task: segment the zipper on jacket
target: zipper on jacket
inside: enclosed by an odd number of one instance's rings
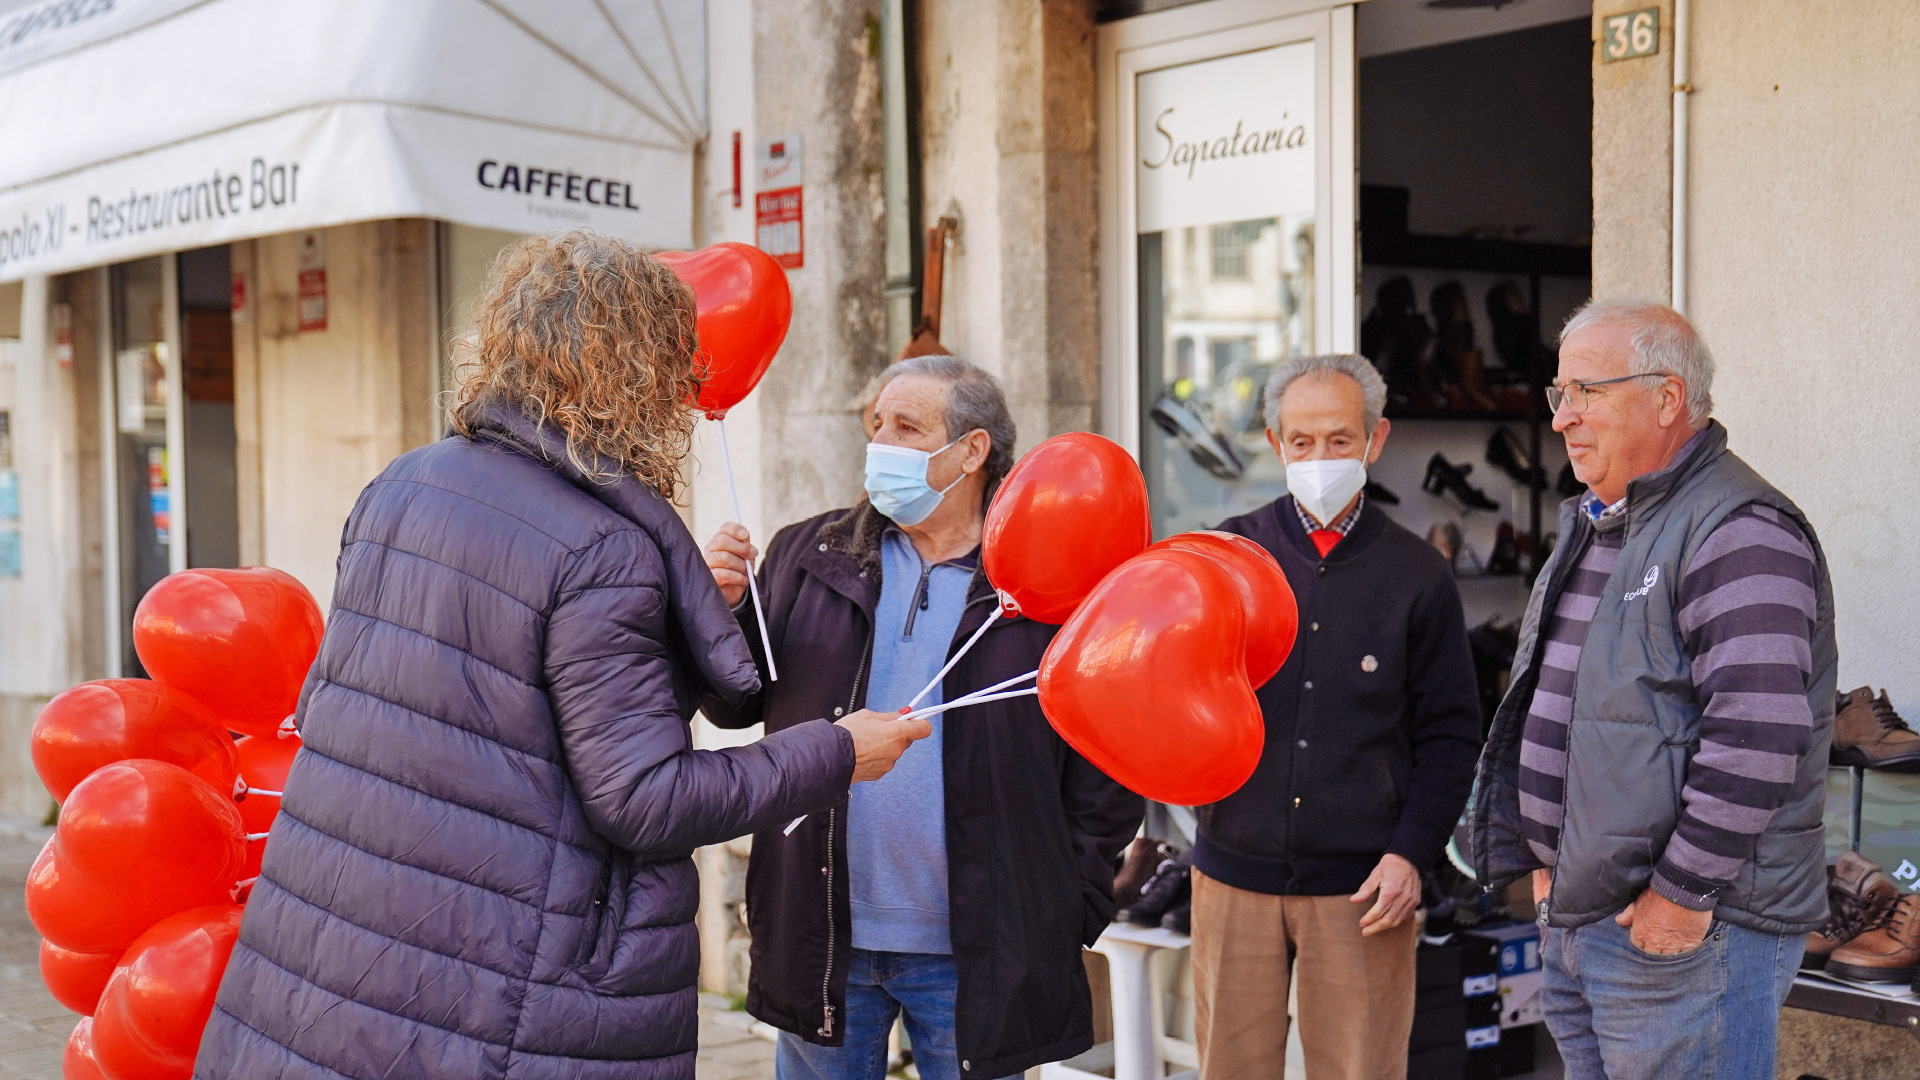
[[[930,574],[934,566],[923,558],[918,586],[910,604],[903,630],[902,640],[912,640],[918,612],[929,609],[930,604]]]
[[[824,1038],[833,1037],[834,1007],[831,1003],[832,969],[835,961],[837,940],[834,897],[834,853],[837,824],[837,806],[829,811],[829,829],[826,847],[826,863],[823,868],[826,881],[827,903],[827,960],[822,982],[823,1024],[817,1033]],[[856,671],[848,707],[849,714],[857,710],[860,692],[874,643],[874,628],[870,625],[869,636]]]

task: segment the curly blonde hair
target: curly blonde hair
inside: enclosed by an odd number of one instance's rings
[[[565,436],[569,459],[585,473],[609,484],[626,472],[673,501],[685,483],[680,466],[690,450],[696,414],[690,409],[704,375],[698,355],[694,297],[689,287],[667,267],[623,240],[582,229],[555,238],[530,237],[500,252],[476,303],[470,351],[463,361],[450,423],[466,436],[490,404],[518,405],[535,424],[553,423]]]

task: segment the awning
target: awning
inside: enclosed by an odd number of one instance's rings
[[[704,0],[42,0],[0,12],[0,281],[245,238],[369,219],[421,216],[519,232],[555,232],[581,225],[664,247],[691,243],[694,147],[706,136]]]

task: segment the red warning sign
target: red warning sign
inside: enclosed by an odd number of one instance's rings
[[[794,187],[758,192],[756,196],[756,245],[772,256],[785,268],[794,269],[804,266],[802,187]]]

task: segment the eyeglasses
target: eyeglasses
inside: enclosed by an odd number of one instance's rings
[[[1545,395],[1551,411],[1558,413],[1564,404],[1575,415],[1585,412],[1592,399],[1598,395],[1592,393],[1593,389],[1634,379],[1647,377],[1662,378],[1670,377],[1668,372],[1649,372],[1629,375],[1612,379],[1583,383],[1575,382],[1560,386],[1550,385],[1545,388]]]

